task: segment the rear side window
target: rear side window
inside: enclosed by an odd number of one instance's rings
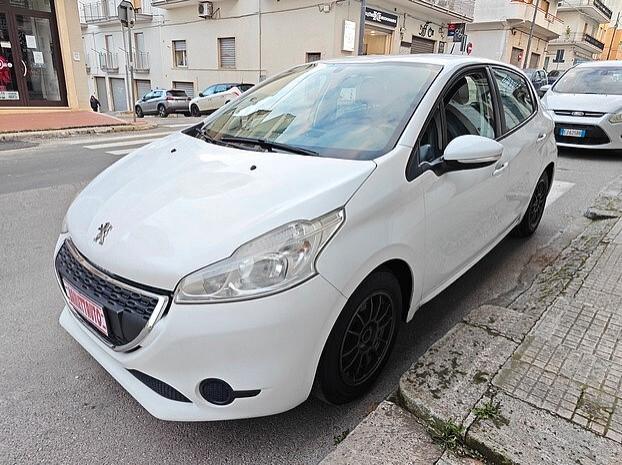
[[[504,69],[494,68],[493,72],[500,94],[505,120],[506,131],[510,131],[528,119],[534,113],[536,108],[534,100],[528,84],[525,78],[514,72]]]
[[[237,87],[243,92],[244,92],[248,90],[253,87],[253,84],[239,84]]]

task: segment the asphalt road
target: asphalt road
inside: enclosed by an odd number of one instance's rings
[[[134,401],[101,367],[62,330],[57,321],[63,303],[52,271],[52,253],[64,213],[72,199],[89,180],[120,157],[123,152],[180,127],[164,127],[142,134],[104,136],[40,142],[33,145],[0,145],[0,465],[42,463],[60,464],[91,463],[103,464],[286,463],[316,463],[334,448],[334,437],[354,426],[381,400],[394,389],[402,372],[474,306],[491,302],[503,303],[524,288],[555,253],[575,235],[584,212],[603,185],[622,173],[622,155],[575,152],[563,152],[560,157],[554,191],[556,199],[548,207],[537,235],[528,240],[506,239],[466,275],[419,311],[412,323],[403,326],[393,355],[376,389],[360,401],[340,407],[328,406],[313,398],[289,412],[270,417],[239,421],[204,423],[172,423],[155,420]],[[165,126],[193,121],[171,118],[161,121]]]

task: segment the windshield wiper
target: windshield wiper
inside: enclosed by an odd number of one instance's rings
[[[317,156],[318,152],[300,147],[259,138],[255,138],[232,136],[223,136],[220,140],[224,142],[241,143],[253,144],[261,147],[269,151],[273,151],[275,149],[297,154],[313,156]]]

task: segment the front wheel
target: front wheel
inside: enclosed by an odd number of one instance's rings
[[[512,232],[512,235],[519,237],[527,237],[533,234],[539,226],[544,211],[549,190],[549,179],[548,175],[545,171],[539,179],[526,212],[522,220]]]
[[[367,277],[350,297],[329,336],[321,357],[316,377],[316,387],[321,398],[333,404],[342,404],[353,400],[366,393],[378,377],[390,355],[397,335],[402,306],[401,291],[398,281],[392,273],[382,270],[374,273]]]
[[[201,116],[201,112],[199,108],[196,104],[193,104],[191,107],[191,115],[194,117],[199,117]]]
[[[144,113],[141,107],[140,106],[136,106],[135,109],[135,113],[138,118],[142,118],[144,117]]]
[[[163,105],[159,105],[158,108],[158,115],[163,118],[169,117],[168,116],[168,112],[165,106]]]

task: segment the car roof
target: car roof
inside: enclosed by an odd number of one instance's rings
[[[470,64],[496,64],[506,66],[508,65],[499,61],[482,58],[459,55],[443,54],[413,54],[411,55],[376,55],[360,56],[322,60],[319,62],[326,63],[372,63],[395,62],[417,63],[428,64],[434,64],[449,68],[459,67]]]
[[[575,66],[576,67],[586,68],[587,67],[622,67],[622,60],[605,60],[603,61],[594,61],[581,63]]]

